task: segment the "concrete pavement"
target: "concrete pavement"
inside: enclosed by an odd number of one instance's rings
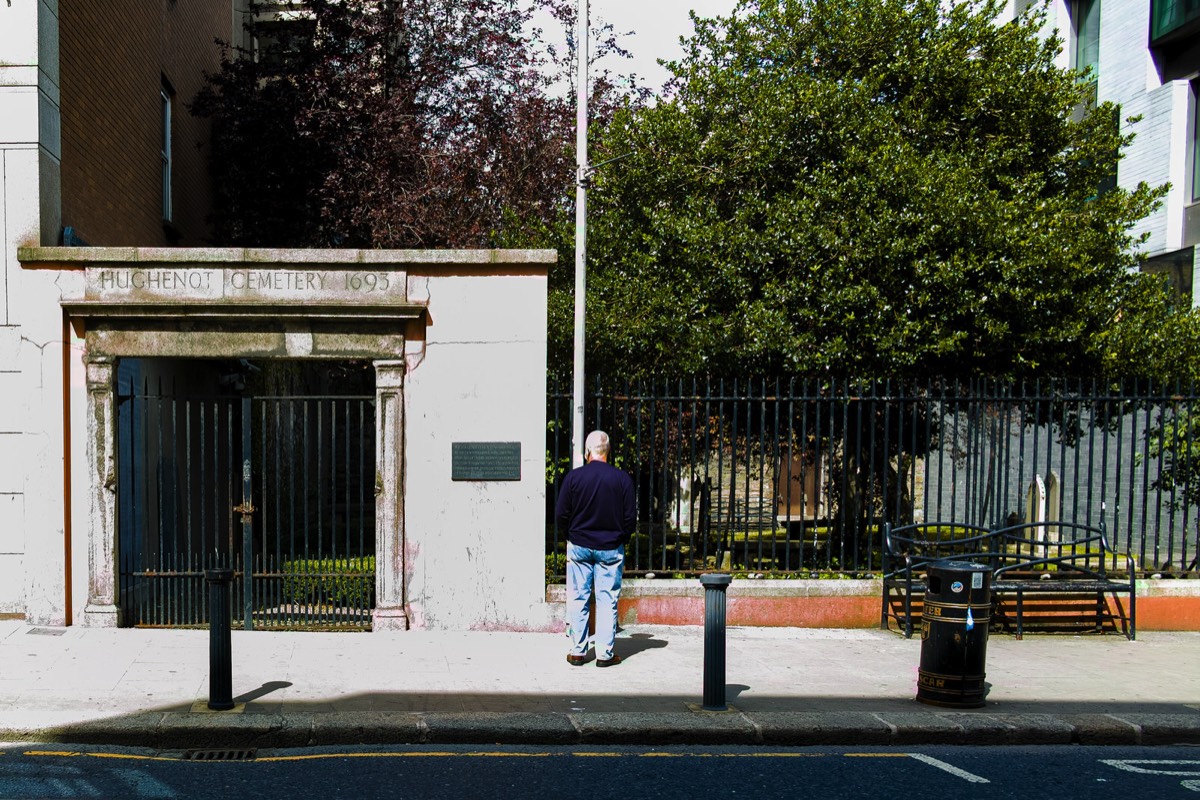
[[[234,711],[209,712],[209,636],[206,630],[43,628],[5,619],[0,622],[0,741],[120,744],[164,748],[290,747],[358,743],[766,744],[895,745],[946,743],[1200,743],[1200,632],[1145,632],[1134,643],[1116,635],[990,636],[987,655],[988,704],[980,710],[940,709],[914,701],[921,642],[878,630],[729,628],[726,638],[726,712],[702,711],[703,628],[634,625],[621,631],[616,650],[626,661],[611,669],[569,666],[565,636],[549,633],[412,631],[396,633],[232,632]]]

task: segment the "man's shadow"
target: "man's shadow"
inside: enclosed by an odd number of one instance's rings
[[[668,641],[655,639],[653,635],[648,633],[636,633],[624,638],[618,638],[615,650],[623,660],[649,650],[658,649],[668,646]]]

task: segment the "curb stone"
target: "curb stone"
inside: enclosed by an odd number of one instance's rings
[[[934,745],[1161,745],[1200,744],[1200,714],[1040,714],[976,715],[965,713],[879,712],[849,711],[845,712],[665,712],[448,712],[426,713],[388,712],[329,712],[290,714],[220,714],[149,713],[47,728],[0,728],[0,741],[19,743],[108,745],[176,750],[210,748],[297,748],[314,746],[456,744],[544,745],[915,746]]]

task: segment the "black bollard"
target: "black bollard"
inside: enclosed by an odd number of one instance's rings
[[[704,657],[703,674],[703,696],[702,709],[712,711],[727,711],[725,689],[726,656],[725,643],[726,617],[726,591],[733,578],[726,574],[707,574],[700,576],[700,582],[705,588]]]
[[[209,585],[210,653],[210,696],[207,707],[212,710],[232,710],[235,705],[232,698],[231,608],[230,594],[234,573],[233,569],[210,569],[204,574]]]

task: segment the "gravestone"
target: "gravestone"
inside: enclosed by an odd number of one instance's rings
[[[1046,488],[1041,475],[1035,475],[1027,493],[1025,520],[1029,523],[1038,523],[1046,520]],[[1035,533],[1035,538],[1041,538],[1041,533]]]

